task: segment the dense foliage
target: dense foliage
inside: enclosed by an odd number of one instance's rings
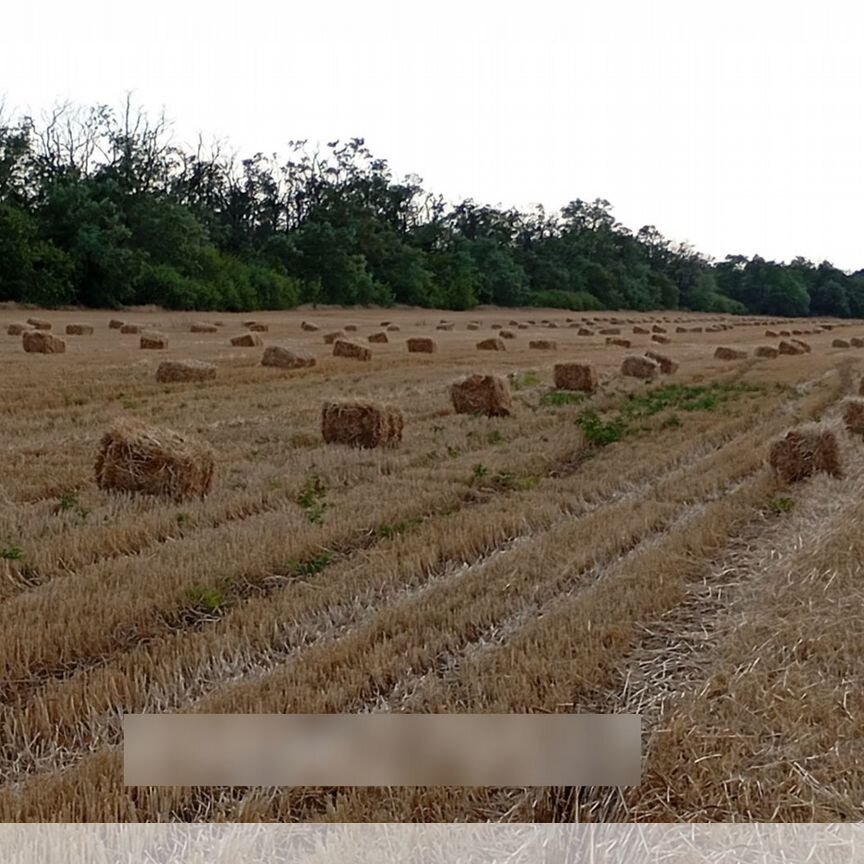
[[[86,109],[63,106],[39,123],[30,117],[0,118],[0,299],[49,305],[79,304],[104,307],[152,303],[179,309],[224,309],[287,308],[302,302],[345,304],[405,304],[466,310],[478,304],[551,306],[576,310],[682,308],[700,311],[802,316],[810,314],[864,317],[864,273],[849,275],[825,262],[817,266],[800,258],[788,264],[734,255],[715,263],[688,246],[671,242],[650,225],[634,233],[615,221],[608,202],[574,200],[552,216],[539,207],[526,213],[464,201],[453,206],[423,189],[417,176],[395,180],[386,161],[373,157],[362,139],[330,143],[322,152],[293,141],[286,161],[258,153],[242,161],[216,147],[191,151],[172,144],[164,118],[154,121],[128,105],[119,115],[104,106]]]

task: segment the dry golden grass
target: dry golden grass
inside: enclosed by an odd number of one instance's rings
[[[0,495],[0,820],[51,821],[204,820],[861,819],[864,776],[849,770],[864,658],[856,647],[859,624],[855,527],[864,480],[864,443],[843,433],[843,477],[818,476],[782,491],[764,464],[771,440],[799,424],[833,417],[852,391],[856,356],[830,347],[842,328],[810,334],[812,352],[730,362],[713,356],[720,345],[751,355],[772,322],[677,314],[626,314],[634,352],[650,350],[652,332],[676,331],[667,350],[675,377],[651,382],[621,376],[622,351],[600,334],[623,323],[618,315],[488,310],[445,314],[424,310],[379,311],[318,309],[305,329],[303,312],[257,314],[263,346],[291,343],[318,361],[283,375],[261,366],[262,347],[231,347],[229,340],[246,332],[243,316],[221,315],[217,335],[190,315],[152,310],[124,311],[125,323],[167,335],[167,347],[152,356],[99,312],[88,313],[95,335],[70,341],[62,358],[23,353],[19,337],[0,335],[0,370],[6,395],[0,416],[4,455]],[[121,713],[148,711],[384,711],[644,711],[647,743],[645,781],[637,790],[473,789],[124,789],[119,747]],[[99,491],[91,472],[102,433],[119,415],[183,431],[212,446],[218,468],[207,498],[182,501]],[[400,447],[371,450],[325,446],[320,428],[322,403],[350,401],[397,404],[406,419]],[[449,400],[452,382],[476,372],[509,378],[514,405],[510,417],[456,415]],[[719,388],[730,398],[693,409],[638,412],[602,447],[586,413],[615,432],[616,417],[668,383]],[[333,355],[318,330],[353,332],[361,341],[384,328],[393,335],[363,364]],[[584,363],[597,371],[596,393],[555,393],[553,366]],[[204,381],[159,383],[154,372],[165,360],[213,363],[218,375]],[[500,333],[506,326],[520,331],[503,352],[477,352],[478,333]],[[76,319],[76,312],[39,312],[57,333]],[[409,352],[405,341],[434,335],[436,352]],[[530,350],[554,323],[557,352]],[[0,309],[0,333],[29,313]],[[813,323],[783,322],[790,329],[813,330]]]

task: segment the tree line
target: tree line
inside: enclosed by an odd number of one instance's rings
[[[40,119],[0,111],[0,299],[51,307],[72,304],[106,308],[154,303],[168,308],[237,311],[290,308],[304,302],[336,304],[406,304],[462,310],[481,304],[554,307],[574,310],[679,308],[704,312],[782,316],[826,315],[864,317],[864,271],[849,275],[827,262],[816,264],[800,257],[787,263],[735,255],[715,262],[688,245],[671,241],[650,225],[633,232],[615,219],[608,201],[575,199],[553,214],[539,206],[526,212],[483,205],[470,199],[454,204],[423,188],[419,176],[395,178],[386,160],[373,156],[361,137],[311,148],[305,140],[289,142],[287,159],[260,153],[242,159],[219,143],[186,147],[174,144],[166,118],[150,116],[127,101],[123,109],[61,105]]]

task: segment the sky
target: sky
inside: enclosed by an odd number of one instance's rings
[[[375,155],[388,159],[396,175],[418,173],[426,187],[454,201],[469,197],[484,204],[555,209],[576,198],[609,200],[618,219],[635,230],[647,224],[716,258],[738,253],[785,261],[799,255],[852,270],[864,267],[864,49],[864,4],[850,0],[577,0],[396,2],[392,0],[309,2],[158,0],[132,4],[112,0],[42,1],[5,7],[0,38],[0,97],[10,109],[38,114],[59,100],[120,105],[130,90],[137,103],[158,114],[164,107],[179,142],[212,137],[227,139],[242,154],[284,151],[292,138],[318,142],[362,136]]]

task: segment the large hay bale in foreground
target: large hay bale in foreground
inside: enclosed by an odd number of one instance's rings
[[[488,416],[508,416],[512,410],[512,399],[508,381],[500,376],[475,374],[454,383],[451,387],[451,400],[456,413],[465,414],[484,414]]]
[[[230,344],[235,347],[259,347],[263,345],[263,339],[255,333],[247,333],[230,338]]]
[[[31,329],[30,325],[24,323],[14,322],[8,325],[7,330],[7,334],[17,336]]]
[[[340,331],[335,331],[325,334],[323,338],[325,344],[332,344],[338,339],[344,338],[345,334],[342,330],[338,330]]]
[[[22,333],[22,343],[24,351],[28,353],[33,353],[54,354],[65,353],[66,345],[63,339],[55,336],[43,330],[29,330]]]
[[[506,349],[505,343],[499,338],[490,338],[477,343],[476,348],[478,350],[505,351]]]
[[[725,346],[718,346],[714,353],[714,357],[721,360],[728,361],[743,359],[747,357],[747,352],[745,351],[735,349]]]
[[[120,320],[116,319],[111,319],[109,322],[109,329],[120,329],[124,326],[124,322]]]
[[[389,340],[386,332],[381,331],[381,332],[372,333],[367,337],[369,342],[373,344],[385,344],[389,342]]]
[[[214,333],[218,332],[218,328],[215,324],[211,324],[203,322],[191,322],[189,329],[191,333]]]
[[[659,364],[650,358],[632,355],[625,358],[621,367],[621,373],[623,376],[632,377],[649,380],[656,377],[660,369]]]
[[[842,476],[836,437],[833,430],[821,424],[808,424],[788,432],[784,437],[773,442],[769,451],[769,464],[777,476],[785,483],[798,482],[818,472],[823,472],[836,477]]]
[[[849,398],[844,401],[843,406],[843,419],[847,429],[851,432],[857,434],[864,434],[864,399]]]
[[[785,355],[799,355],[805,353],[804,349],[800,346],[782,339],[778,346],[778,354]]]
[[[778,357],[779,350],[771,346],[758,346],[754,353],[757,358],[763,358],[770,359]]]
[[[260,365],[268,367],[293,369],[311,367],[316,365],[316,359],[311,355],[299,349],[273,345],[266,348]]]
[[[845,349],[850,347],[850,343],[846,340],[838,338],[835,338],[832,342],[832,347]]]
[[[437,344],[434,339],[427,337],[412,337],[406,340],[407,349],[409,353],[435,353],[437,350]]]
[[[120,328],[120,333],[125,335],[134,334],[140,334],[143,328],[139,325],[135,324],[123,324]]]
[[[163,361],[159,366],[156,373],[156,380],[161,383],[182,382],[198,382],[215,379],[216,375],[216,366],[210,363],[194,360],[186,361]]]
[[[52,328],[52,324],[46,320],[33,317],[31,317],[26,320],[28,324],[35,329],[45,331],[50,331]]]
[[[346,340],[335,340],[333,347],[333,356],[344,357],[362,361],[367,361],[371,360],[372,354],[370,349],[364,346],[354,342]]]
[[[849,341],[852,347],[856,347],[859,348],[864,347],[864,340],[860,337],[851,337]]]
[[[140,349],[158,350],[166,349],[168,345],[167,337],[164,334],[152,332],[148,332],[141,335],[140,342]]]
[[[677,371],[679,364],[667,356],[663,355],[651,350],[645,351],[645,356],[658,364],[662,374],[673,374]]]
[[[77,324],[68,324],[65,328],[65,333],[68,335],[91,335],[94,333],[94,329],[91,325]]]
[[[96,480],[99,489],[164,496],[178,500],[205,495],[211,487],[215,461],[212,449],[206,442],[168,429],[148,425],[130,418],[121,418],[103,437],[95,466]]]
[[[266,323],[260,322],[249,322],[245,325],[249,331],[254,333],[263,332],[269,332],[269,327]]]
[[[597,389],[598,377],[595,368],[589,364],[571,363],[554,364],[554,384],[556,389],[586,392],[593,392]]]
[[[529,349],[549,351],[557,351],[557,342],[553,340],[531,340],[529,343]]]
[[[383,446],[394,447],[401,441],[404,424],[402,412],[398,409],[369,402],[330,402],[323,405],[321,425],[323,438],[326,443],[339,444],[368,449]]]

